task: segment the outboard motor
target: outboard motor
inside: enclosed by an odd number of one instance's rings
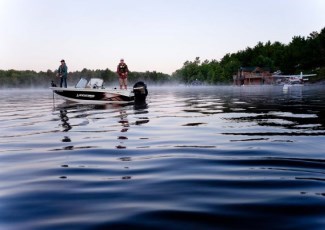
[[[133,89],[135,100],[136,103],[143,102],[145,102],[146,98],[148,94],[147,86],[144,82],[140,81],[136,83],[135,83],[133,87]]]

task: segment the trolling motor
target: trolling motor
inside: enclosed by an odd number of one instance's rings
[[[136,83],[135,83],[133,87],[134,97],[136,103],[143,102],[145,102],[146,98],[148,94],[147,86],[144,82],[140,81]]]
[[[51,83],[51,87],[57,87],[57,86],[52,79]]]

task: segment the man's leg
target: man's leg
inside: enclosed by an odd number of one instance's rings
[[[127,91],[127,78],[126,78],[124,79],[123,80],[124,87]]]
[[[119,79],[120,89],[124,88],[123,87],[123,80],[120,76]]]

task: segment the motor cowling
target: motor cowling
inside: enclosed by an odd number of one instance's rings
[[[136,103],[137,102],[143,102],[145,101],[148,94],[147,86],[144,82],[140,81],[136,83],[135,83],[133,87],[133,90]]]

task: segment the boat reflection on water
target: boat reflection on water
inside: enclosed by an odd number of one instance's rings
[[[67,113],[68,113],[66,109],[60,109],[60,113],[59,115],[62,122],[63,131],[66,132],[70,130],[72,128],[69,122],[69,117],[68,119]]]
[[[120,120],[118,122],[122,127],[120,132],[123,133],[127,132],[130,126],[128,118],[128,115],[126,111],[124,110],[120,110],[119,113]],[[124,149],[126,148],[125,141],[129,139],[128,138],[127,135],[119,135],[117,139],[119,140],[119,144],[115,147],[118,149]]]
[[[144,124],[149,122],[149,118],[142,115],[148,113],[148,107],[147,102],[123,104],[82,104],[70,102],[64,102],[64,103],[57,105],[53,108],[54,112],[59,111],[60,124],[59,125],[65,134],[61,141],[64,142],[72,142],[71,138],[67,134],[67,132],[71,132],[78,133],[80,139],[89,139],[94,137],[88,134],[92,133],[93,134],[101,132],[116,132],[118,142],[115,146],[116,149],[126,149],[127,145],[128,137],[127,133],[131,126]],[[103,135],[101,138],[111,138],[111,136]],[[129,121],[129,116],[134,121]],[[85,133],[90,136],[85,137]],[[75,148],[70,146],[69,149]],[[118,126],[115,125],[117,121]]]
[[[74,102],[66,101],[62,103],[57,105],[55,103],[53,106],[53,111],[64,109],[62,110],[72,109],[77,110],[75,109],[82,110],[101,110],[123,108],[128,108],[131,106],[133,106],[133,108],[135,111],[139,110],[146,109],[148,108],[148,104],[145,101],[141,102],[133,102],[122,104],[108,104],[110,103],[104,104],[83,104]]]

